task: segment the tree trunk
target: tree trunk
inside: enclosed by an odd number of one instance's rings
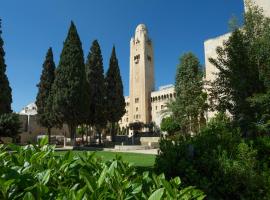
[[[91,145],[91,129],[90,125],[88,125],[87,129],[87,133],[88,137],[87,135],[87,141],[88,145]]]
[[[82,133],[82,143],[84,146],[84,133]]]
[[[111,141],[113,141],[113,135],[112,124],[113,123],[109,122],[109,132],[111,133],[109,133],[111,137]]]
[[[96,127],[96,131],[98,134],[99,145],[101,145],[101,129],[98,127]]]
[[[116,136],[115,131],[115,124],[113,121],[111,124],[111,138],[112,142],[115,142],[115,134]]]
[[[199,114],[198,121],[198,132],[202,131],[201,130],[201,116]]]
[[[15,144],[16,144],[16,136],[13,136],[12,139],[12,143]]]
[[[90,126],[86,125],[86,134],[85,145],[88,145],[88,139],[89,131],[89,127]]]
[[[71,124],[70,123],[69,128],[71,140],[71,145],[74,146],[76,145],[76,129],[75,125]]]
[[[191,116],[189,116],[189,132],[190,136],[192,133],[192,129],[191,120]]]
[[[51,144],[51,128],[49,128],[47,129],[48,133],[48,144]]]

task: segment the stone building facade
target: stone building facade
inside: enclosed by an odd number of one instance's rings
[[[162,86],[156,91],[152,91],[150,95],[151,95],[150,102],[150,112],[149,112],[151,119],[150,123],[153,122],[159,127],[161,122],[164,117],[169,115],[170,113],[167,112],[167,103],[174,100],[176,95],[174,88],[174,85],[165,85],[167,86]],[[137,122],[142,122],[138,119],[132,121],[129,119],[130,103],[130,97],[125,97],[126,107],[126,112],[125,114],[119,122],[120,127],[122,128],[126,128],[128,127],[130,123]]]
[[[175,99],[176,95],[174,85],[167,85],[159,87],[159,90],[151,92],[151,108],[152,122],[154,122],[159,127],[162,120],[162,119],[170,114],[167,110],[167,104]]]

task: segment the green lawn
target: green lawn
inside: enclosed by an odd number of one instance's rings
[[[153,167],[154,165],[156,156],[154,155],[145,154],[133,153],[117,152],[99,151],[92,151],[95,152],[97,156],[101,157],[104,161],[107,161],[112,159],[116,157],[116,155],[121,156],[123,160],[134,164],[135,166],[142,167]],[[78,154],[82,153],[84,151],[73,151],[73,153]],[[64,151],[62,152],[58,152],[61,153],[65,153]]]

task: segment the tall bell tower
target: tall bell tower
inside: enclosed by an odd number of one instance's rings
[[[155,86],[154,85],[154,66],[153,49],[152,42],[149,37],[147,28],[143,23],[137,26],[135,33],[135,37],[131,38],[130,45],[130,91],[129,120],[131,123],[136,122],[142,122],[146,124],[152,121],[151,110],[151,92],[154,91]]]

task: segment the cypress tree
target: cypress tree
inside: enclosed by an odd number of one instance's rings
[[[204,111],[206,108],[206,96],[203,92],[203,88],[202,73],[200,69],[200,64],[198,59],[193,53],[187,53],[182,56],[180,60],[180,64],[177,70],[175,87],[176,95],[176,100],[171,105],[173,113],[174,118],[180,125],[182,132],[186,134],[189,133],[189,134],[197,132],[200,128],[201,120],[200,120],[203,116]]]
[[[105,114],[106,107],[105,106],[105,82],[104,77],[103,60],[100,47],[98,41],[94,40],[90,49],[90,51],[87,58],[86,65],[86,74],[88,82],[88,93],[90,100],[89,111],[88,122],[93,126],[94,126],[97,131],[99,135],[99,143],[101,143],[101,132],[102,128],[106,125],[107,120]]]
[[[7,113],[11,113],[12,111],[11,107],[12,99],[12,91],[10,85],[9,87],[9,82],[8,78],[6,74],[6,69],[5,58],[4,60],[5,53],[3,48],[4,42],[2,38],[1,22],[1,18],[0,20],[0,115]]]
[[[111,134],[112,140],[114,143],[115,135],[115,123],[117,123],[125,113],[125,100],[123,94],[123,86],[118,63],[118,60],[116,56],[115,47],[113,47],[111,56],[108,70],[106,74],[106,104],[107,108],[106,115],[108,120],[111,124],[112,125],[111,130]]]
[[[76,132],[76,127],[84,121],[87,107],[86,90],[86,80],[84,60],[82,45],[78,34],[75,26],[72,21],[61,54],[58,68],[56,70],[56,75],[52,90],[53,101],[52,102],[53,106],[53,110],[56,115],[57,120],[68,125],[71,137],[72,143],[75,146]]]
[[[53,53],[52,48],[49,48],[47,52],[45,60],[43,64],[43,68],[42,72],[38,86],[38,93],[36,99],[36,103],[38,110],[37,109],[38,115],[38,120],[40,124],[48,129],[48,134],[49,142],[50,144],[51,129],[54,125],[54,121],[55,121],[53,117],[52,106],[50,96],[52,88],[53,83],[55,78],[55,64],[53,58]]]

